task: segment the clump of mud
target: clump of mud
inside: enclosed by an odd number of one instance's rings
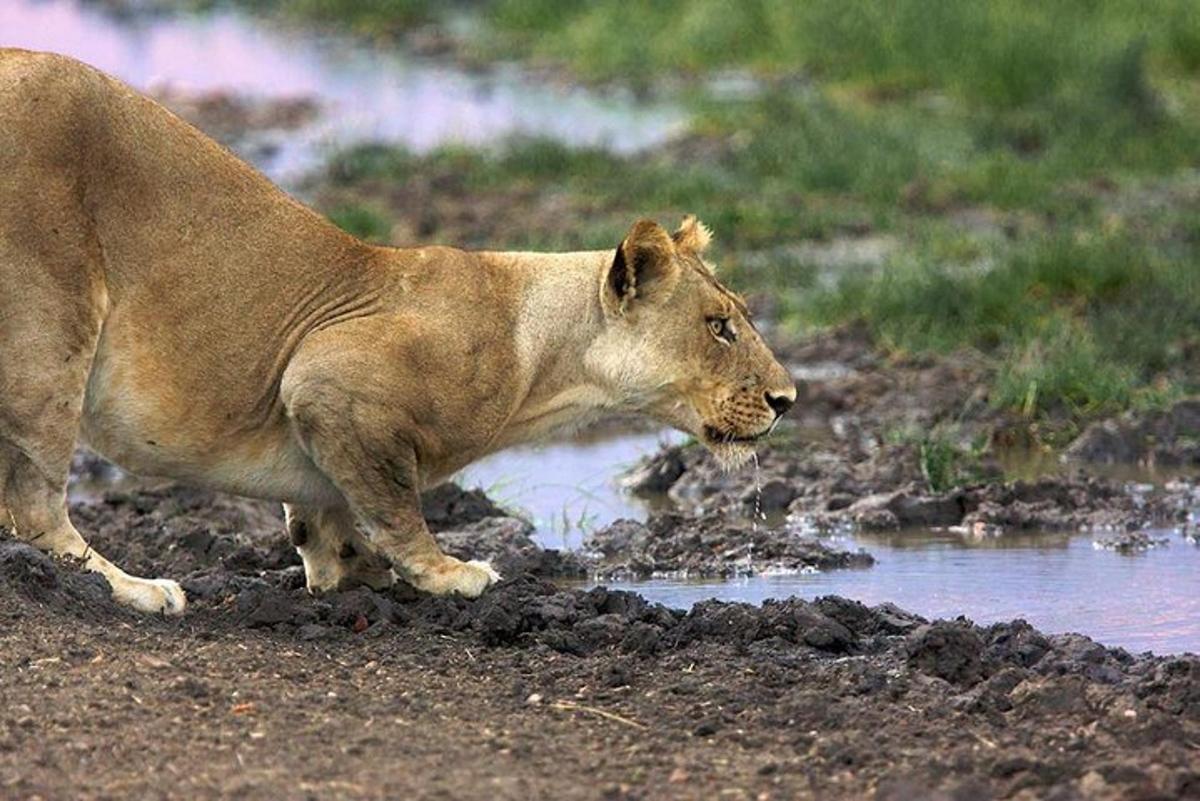
[[[1149,412],[1130,412],[1116,418],[1091,424],[1065,451],[1064,457],[1073,461],[1085,463],[1132,464],[1167,467],[1200,465],[1200,397],[1178,401],[1168,409]]]
[[[119,607],[111,600],[111,588],[100,574],[84,572],[65,562],[57,562],[50,556],[28,544],[3,539],[6,530],[0,527],[0,591],[17,595],[44,608],[57,612],[65,612],[94,620],[119,619],[133,616]]]
[[[585,543],[585,548],[600,555],[593,572],[602,579],[641,579],[666,576],[677,577],[731,578],[771,572],[793,572],[871,566],[875,560],[863,551],[850,552],[835,549],[810,536],[802,535],[786,528],[756,525],[744,520],[665,514],[651,517],[647,524],[623,519],[593,533]]]
[[[1115,551],[1119,553],[1138,553],[1153,549],[1168,546],[1169,538],[1144,531],[1133,531],[1097,538],[1093,544],[1098,549]]]

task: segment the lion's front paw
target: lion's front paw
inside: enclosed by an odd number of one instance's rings
[[[118,602],[142,612],[172,616],[182,615],[186,608],[186,596],[179,584],[174,581],[162,579],[144,579],[126,576],[111,580],[114,598]]]
[[[434,566],[411,571],[410,580],[412,584],[422,591],[437,595],[457,594],[467,598],[478,598],[487,588],[501,579],[500,575],[485,561],[475,561],[465,562],[446,556],[443,561]]]

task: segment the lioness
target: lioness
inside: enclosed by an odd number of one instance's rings
[[[246,164],[151,100],[92,68],[62,56],[0,49],[0,519],[20,538],[54,553],[73,556],[108,579],[116,600],[146,612],[182,613],[186,597],[176,582],[132,577],[88,547],[68,518],[64,490],[77,438],[129,470],[284,503],[290,537],[302,556],[309,590],[322,591],[357,583],[381,588],[399,576],[427,592],[477,596],[499,578],[487,563],[454,560],[440,550],[421,516],[418,493],[482,456],[613,410],[636,410],[691,434],[732,464],[795,402],[795,387],[753,326],[742,301],[718,282],[702,258],[711,234],[691,216],[671,235],[653,221],[639,220],[613,250],[575,253],[469,252],[446,247],[388,248],[366,245],[293,200]]]

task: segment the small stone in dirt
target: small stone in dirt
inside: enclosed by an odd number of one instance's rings
[[[235,604],[237,612],[244,625],[251,628],[267,626],[293,621],[297,615],[296,603],[289,594],[272,587],[262,586],[253,586],[245,589],[238,593]]]
[[[304,641],[320,641],[330,639],[337,635],[337,629],[314,623],[302,625],[297,632],[297,636]]]
[[[645,495],[665,494],[686,470],[683,456],[684,450],[682,446],[673,446],[665,449],[639,464],[623,481],[624,486],[636,494]]]

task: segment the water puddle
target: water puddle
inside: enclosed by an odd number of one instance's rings
[[[619,478],[641,458],[655,452],[665,445],[683,441],[683,435],[667,431],[644,433],[599,433],[569,441],[514,448],[488,457],[467,467],[455,479],[465,486],[483,488],[492,499],[530,519],[537,528],[539,541],[546,547],[578,550],[589,532],[621,518],[643,520],[656,509],[670,508],[671,502],[664,498],[657,501],[640,498],[624,491]]]
[[[1200,548],[1175,532],[1158,532],[1170,542],[1167,546],[1127,555],[1095,549],[1091,535],[1032,534],[973,541],[948,532],[916,531],[882,536],[857,535],[839,546],[862,546],[878,559],[870,569],[753,577],[729,582],[646,581],[626,585],[649,598],[674,607],[686,607],[708,598],[755,603],[794,595],[809,599],[836,593],[869,604],[889,602],[931,618],[964,615],[981,624],[1023,618],[1047,633],[1080,632],[1107,645],[1157,653],[1200,652],[1200,594],[1195,591],[1200,568]]]
[[[315,122],[296,130],[278,133],[253,148],[256,164],[274,179],[288,182],[322,163],[332,149],[364,141],[396,142],[419,152],[450,143],[484,145],[518,134],[550,137],[575,146],[605,146],[619,152],[632,152],[661,143],[682,129],[688,117],[674,105],[640,103],[627,93],[604,93],[530,80],[516,68],[504,67],[478,73],[357,40],[282,28],[229,11],[123,20],[68,0],[5,0],[0,5],[0,45],[53,51],[79,58],[144,90],[167,87],[188,92],[221,91],[257,98],[313,98],[322,108]]]
[[[665,605],[685,608],[708,598],[755,603],[794,595],[810,599],[835,593],[871,604],[890,602],[930,618],[965,615],[980,624],[1023,618],[1046,633],[1080,632],[1103,643],[1135,651],[1200,652],[1200,594],[1195,591],[1200,568],[1200,546],[1172,529],[1150,533],[1167,540],[1166,546],[1130,553],[1099,549],[1094,544],[1112,532],[1080,533],[1023,532],[991,537],[944,530],[913,530],[887,534],[855,533],[830,538],[832,544],[847,550],[866,549],[878,562],[869,569],[763,575],[729,581],[715,580],[659,579],[621,584]],[[537,448],[521,448],[495,455],[471,467],[461,477],[468,484],[482,486],[514,509],[523,510],[537,524],[539,541],[546,547],[578,548],[587,531],[621,517],[642,519],[657,508],[671,508],[669,500],[644,500],[623,492],[617,477],[640,457],[679,435],[665,434],[626,434],[579,443],[560,443]]]

